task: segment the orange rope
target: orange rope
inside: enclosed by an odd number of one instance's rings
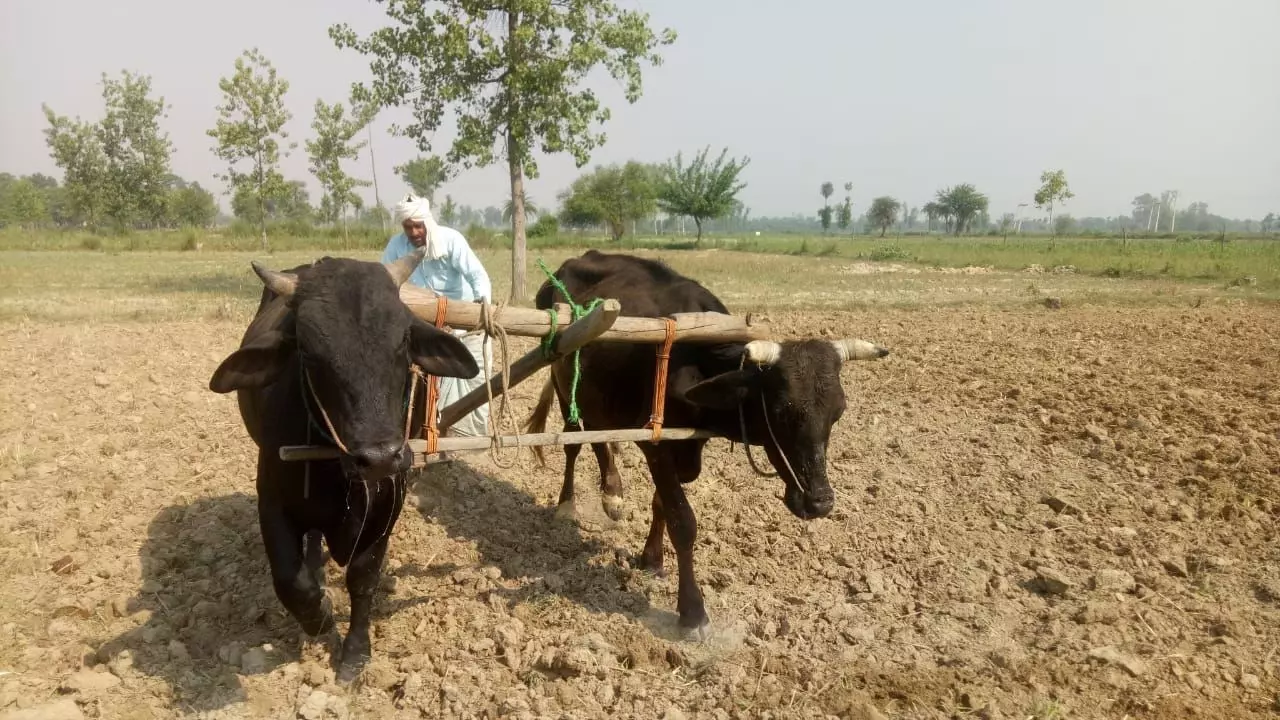
[[[651,415],[646,427],[652,428],[652,442],[660,442],[663,423],[668,375],[668,363],[676,332],[676,323],[674,319],[664,317],[665,327],[665,338],[657,353],[657,361],[655,371],[655,381]]]
[[[438,379],[435,375],[426,375],[427,387],[426,417],[423,428],[424,438],[427,444],[426,455],[436,454],[438,450],[439,433],[437,415],[437,407],[439,398]],[[436,328],[444,328],[447,311],[447,298],[440,294],[437,298],[437,310],[435,324]]]

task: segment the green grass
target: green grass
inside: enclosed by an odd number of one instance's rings
[[[794,236],[706,237],[699,246],[692,237],[625,238],[618,244],[602,238],[564,236],[529,239],[530,253],[591,248],[668,251],[716,249],[741,252],[900,263],[929,267],[988,267],[999,270],[1019,270],[1038,265],[1048,270],[1070,265],[1076,272],[1093,276],[1210,281],[1280,291],[1280,240],[1232,239],[1223,244],[1206,239],[1060,239],[1052,245],[1047,237],[979,237],[907,236],[902,238]],[[124,235],[103,235],[78,232],[8,230],[0,233],[0,251],[58,251],[78,250],[104,253],[182,251],[258,251],[259,242],[255,236],[189,230],[137,232]],[[339,255],[381,250],[387,240],[379,230],[358,228],[347,239],[332,231],[318,231],[307,236],[279,235],[269,237],[272,254],[306,251]],[[507,249],[509,240],[484,230],[468,238],[479,251]]]

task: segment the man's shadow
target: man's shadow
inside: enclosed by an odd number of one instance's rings
[[[429,522],[439,523],[450,536],[475,541],[482,563],[499,569],[503,578],[526,580],[516,589],[494,590],[512,605],[549,595],[559,596],[592,612],[644,616],[650,609],[649,600],[637,586],[635,575],[616,561],[629,553],[583,536],[576,524],[555,517],[556,508],[540,505],[533,496],[508,481],[500,480],[460,461],[430,465],[413,477],[413,487],[419,499],[419,510]],[[597,558],[602,550],[612,550],[614,557],[602,564]]]
[[[215,710],[248,699],[239,677],[268,673],[275,667],[300,660],[301,629],[276,598],[258,526],[257,502],[255,494],[235,493],[165,507],[149,523],[147,538],[140,551],[142,585],[124,610],[142,620],[136,627],[102,644],[97,657],[118,672],[134,672],[166,680],[173,690],[172,705],[186,712]],[[407,607],[430,599],[425,597],[398,599],[379,591],[372,611],[375,618],[391,616]],[[339,629],[345,634],[349,618],[345,587],[331,573],[328,591],[333,598]],[[271,644],[270,650],[263,652],[262,645]]]

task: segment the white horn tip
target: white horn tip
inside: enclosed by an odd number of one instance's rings
[[[840,340],[834,343],[842,361],[857,360],[871,360],[884,357],[889,354],[889,350],[879,345],[861,339]]]
[[[766,365],[776,364],[781,354],[781,345],[776,342],[764,340],[757,340],[747,343],[745,349],[745,353],[748,358],[757,364]]]

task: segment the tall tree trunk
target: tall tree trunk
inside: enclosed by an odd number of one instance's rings
[[[369,148],[371,163],[371,174],[374,192],[375,192],[375,203],[378,208],[378,213],[381,229],[384,236],[388,233],[386,225],[387,219],[380,201],[376,169],[376,163],[373,146],[372,125],[372,121],[367,125],[369,144]]]
[[[696,244],[700,245],[702,237],[702,220],[695,216],[694,218],[697,230]]]
[[[508,11],[507,61],[508,65],[507,91],[513,95],[509,97],[508,112],[512,114],[507,124],[507,152],[512,198],[512,281],[509,301],[513,306],[523,302],[526,272],[525,199],[523,185],[523,156],[526,148],[518,146],[512,123],[519,111],[514,102],[513,76],[518,62],[516,40],[519,27],[519,14],[515,11]]]
[[[512,199],[512,282],[509,302],[513,305],[523,302],[526,272],[526,230],[523,171],[518,155],[515,151],[515,140],[513,131],[508,130],[508,159]]]

